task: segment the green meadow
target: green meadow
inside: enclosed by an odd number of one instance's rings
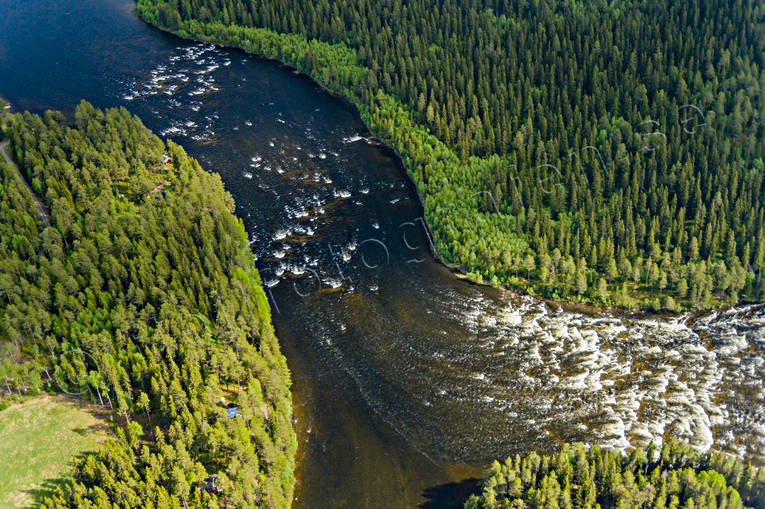
[[[106,423],[92,412],[93,407],[63,396],[39,396],[0,411],[0,485],[4,487],[0,494],[0,508],[36,507],[50,494],[70,477],[73,457],[96,451],[99,444],[105,440],[108,430]]]

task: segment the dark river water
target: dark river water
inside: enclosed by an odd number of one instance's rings
[[[180,143],[209,170],[220,173],[251,236],[253,252],[270,294],[276,328],[293,375],[296,428],[300,439],[296,508],[458,506],[460,498],[490,458],[533,449],[549,452],[564,440],[622,448],[676,435],[700,450],[719,448],[759,464],[765,463],[765,310],[758,305],[693,315],[663,316],[615,314],[597,310],[564,309],[559,305],[461,281],[431,258],[415,192],[391,151],[370,141],[352,109],[291,70],[237,51],[182,41],[145,25],[133,14],[130,0],[0,0],[0,93],[17,108],[39,112],[51,108],[71,112],[81,97],[100,107],[125,106],[158,134]]]

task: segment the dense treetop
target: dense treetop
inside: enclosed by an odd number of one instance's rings
[[[765,506],[765,472],[726,455],[717,453],[697,454],[686,445],[673,440],[665,442],[660,449],[651,445],[645,449],[636,449],[627,454],[595,447],[588,449],[581,444],[565,445],[557,455],[541,456],[533,452],[523,456],[509,457],[503,464],[495,461],[485,473],[480,485],[481,493],[470,497],[465,505],[466,509],[532,508],[559,509],[586,508],[634,508],[733,509],[747,507],[757,508]]]
[[[545,295],[627,306],[700,307],[765,297],[765,188],[762,57],[765,52],[765,32],[759,3],[753,0],[642,0],[630,2],[583,2],[552,0],[384,0],[137,0],[139,12],[150,21],[185,36],[233,45],[289,62],[355,101],[369,127],[403,154],[406,166],[416,182],[440,257],[482,281],[512,285]]]
[[[124,109],[101,111],[84,102],[76,109],[73,126],[59,113],[49,112],[42,117],[24,113],[6,119],[11,151],[32,188],[50,211],[50,225],[39,215],[15,167],[0,162],[0,378],[5,399],[46,390],[69,392],[114,410],[116,434],[98,453],[76,461],[74,481],[45,502],[46,507],[272,507],[288,507],[292,498],[296,438],[291,425],[290,376],[271,326],[269,308],[242,223],[233,214],[234,203],[216,175],[207,173],[176,144],[162,142]],[[216,472],[226,493],[218,497],[203,492],[197,484]],[[221,396],[239,404],[240,416],[228,420]],[[163,153],[173,158],[170,164],[163,164]]]

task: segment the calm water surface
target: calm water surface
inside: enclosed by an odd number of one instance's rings
[[[658,317],[569,310],[536,299],[460,281],[431,258],[415,193],[390,151],[369,141],[353,110],[290,70],[236,51],[178,40],[138,21],[128,0],[0,0],[0,93],[19,109],[71,111],[82,97],[100,107],[125,106],[154,131],[181,144],[209,170],[220,173],[251,236],[253,252],[270,293],[275,325],[293,374],[296,421],[300,444],[296,508],[448,506],[473,486],[469,481],[490,458],[533,449],[548,451],[565,439],[623,448],[672,435],[681,437],[700,450],[718,448],[761,464],[765,463],[765,309],[753,305],[704,314]]]

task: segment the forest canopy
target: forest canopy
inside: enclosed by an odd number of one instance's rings
[[[652,508],[735,509],[747,507],[756,508],[765,506],[765,471],[743,463],[728,455],[717,453],[697,454],[686,445],[669,439],[660,448],[651,444],[645,449],[635,449],[626,454],[596,447],[588,448],[581,444],[565,445],[557,455],[541,456],[534,452],[521,456],[508,457],[503,463],[495,461],[485,473],[480,485],[480,494],[471,496],[465,504],[465,509],[546,508]]]
[[[290,507],[294,485],[294,457],[297,444],[291,421],[290,374],[271,325],[270,310],[242,222],[233,215],[234,204],[217,174],[207,173],[177,145],[160,140],[124,109],[97,110],[83,101],[69,121],[59,112],[13,114],[5,119],[11,154],[20,168],[0,162],[0,375],[3,399],[24,397],[45,390],[83,397],[114,412],[115,434],[96,454],[75,460],[74,480],[45,501],[44,507]],[[214,473],[224,494],[212,495],[199,487]],[[239,414],[229,419],[220,398],[238,404]],[[19,170],[48,213],[38,212]]]
[[[137,0],[138,11],[146,20],[186,37],[229,45],[285,61],[354,101],[371,130],[402,154],[407,170],[416,182],[439,257],[479,282],[509,285],[545,296],[629,307],[692,308],[765,299],[765,188],[762,56],[765,52],[765,29],[755,0],[642,0],[631,2],[588,2],[481,0],[410,1],[330,0]]]

